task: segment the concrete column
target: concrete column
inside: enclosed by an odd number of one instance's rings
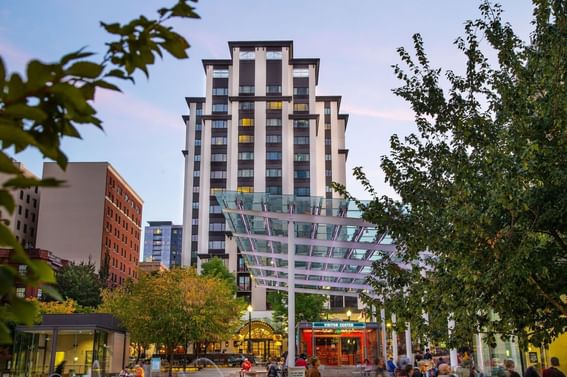
[[[288,256],[288,282],[287,280],[288,288],[288,367],[295,367],[295,287],[294,283],[295,263],[295,238],[294,223],[291,219],[288,223],[288,246],[287,250]]]
[[[392,343],[393,353],[392,351],[394,362],[396,362],[397,364],[398,358],[398,348],[397,335],[397,331],[395,330],[396,320],[396,315],[392,314],[391,318],[392,322]]]
[[[384,362],[387,362],[387,331],[386,326],[385,309],[381,308],[380,311],[381,333],[382,331],[382,350],[383,354]]]
[[[450,362],[452,370],[456,370],[456,369],[458,365],[458,360],[457,349],[455,348],[451,348],[450,351]],[[448,322],[448,326],[449,336],[451,336],[455,326],[455,322],[453,319],[449,319]]]
[[[406,354],[413,366],[413,354],[412,349],[411,334],[411,330],[410,323],[406,323],[405,338],[406,350]]]
[[[476,365],[477,370],[485,374],[486,376],[485,369],[483,350],[484,345],[482,339],[482,334],[478,333],[475,338],[476,342],[476,354],[475,352],[476,360],[477,364]]]

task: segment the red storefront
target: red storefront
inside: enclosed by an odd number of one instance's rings
[[[362,364],[366,358],[372,362],[379,356],[379,325],[376,323],[350,322],[327,322],[299,323],[299,353],[304,353],[310,356],[317,356],[323,365],[351,365]]]

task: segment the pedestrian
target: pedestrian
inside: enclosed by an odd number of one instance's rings
[[[508,359],[504,361],[504,366],[506,370],[505,371],[506,377],[521,377],[519,373],[514,370],[515,366],[514,360]]]
[[[432,353],[431,353],[429,348],[426,348],[425,353],[423,356],[423,359],[426,360],[432,360],[433,358],[433,357]]]
[[[303,353],[302,353],[299,358],[298,357],[295,361],[295,366],[298,367],[305,367],[307,370],[308,365],[307,364],[306,358],[307,360],[307,355]]]
[[[451,371],[451,369],[449,365],[445,363],[443,363],[438,366],[438,377],[448,377],[452,376]]]
[[[375,362],[374,373],[375,371],[374,377],[387,377],[387,372],[386,367],[384,361],[385,360],[381,358],[377,358]]]
[[[556,357],[551,357],[550,362],[551,366],[543,371],[543,377],[566,377],[564,373],[560,370],[557,368],[560,366],[559,359]]]
[[[267,367],[267,376],[270,377],[278,377],[278,365],[275,358],[271,358],[270,361],[270,362]]]
[[[137,364],[135,368],[135,377],[144,377],[145,375],[143,367],[139,364]]]
[[[528,367],[524,373],[524,377],[540,377],[539,369],[539,365],[537,363]]]
[[[321,377],[321,374],[319,370],[320,362],[320,360],[316,357],[312,357],[310,360],[311,367],[308,371],[307,373],[307,377]]]

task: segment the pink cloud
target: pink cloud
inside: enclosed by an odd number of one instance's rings
[[[140,126],[164,129],[164,127],[173,128],[179,130],[182,123],[180,115],[171,113],[151,103],[140,99],[126,93],[122,93],[105,90],[98,90],[95,101],[98,110],[104,115],[103,118],[107,123],[117,119],[126,120],[133,126],[139,127]]]
[[[384,110],[386,111],[371,108],[367,108],[354,105],[345,104],[344,106],[341,106],[341,112],[351,114],[369,117],[384,119],[392,121],[403,121],[405,122],[414,120],[414,115],[411,111],[407,110]]]

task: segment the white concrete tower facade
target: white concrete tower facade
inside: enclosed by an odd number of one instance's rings
[[[331,182],[346,183],[346,160],[348,151],[345,147],[345,134],[348,116],[340,113],[341,96],[316,96],[319,68],[319,58],[294,58],[292,41],[248,41],[244,42],[229,42],[230,59],[202,60],[206,76],[206,96],[186,98],[190,114],[183,117],[186,127],[184,213],[183,264],[200,267],[201,263],[214,256],[225,258],[228,268],[237,274],[238,295],[248,299],[255,310],[266,310],[266,290],[255,286],[238,251],[237,245],[226,232],[225,219],[214,195],[217,190],[224,190],[333,198],[339,196],[331,190]]]

